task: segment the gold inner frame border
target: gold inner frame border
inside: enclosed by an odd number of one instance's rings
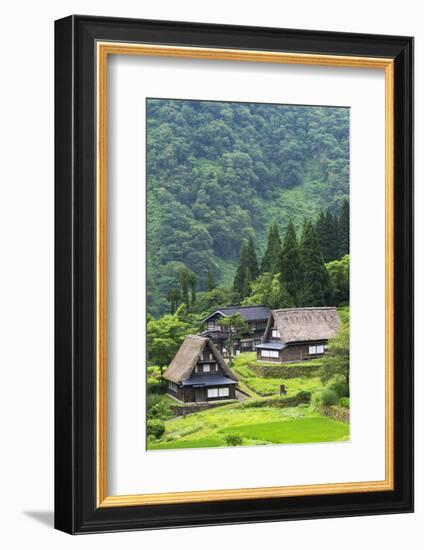
[[[168,504],[298,496],[386,491],[394,490],[394,239],[394,60],[390,58],[381,58],[227,49],[156,45],[149,44],[97,41],[96,46],[97,76],[96,98],[97,102],[97,157],[96,161],[97,171],[96,181],[97,195],[96,222],[97,242],[96,266],[97,278],[97,303],[96,370],[97,388],[96,433],[97,507],[138,506],[156,504]],[[385,284],[385,398],[385,480],[373,481],[234,489],[123,495],[108,496],[107,487],[107,259],[107,64],[109,55],[128,55],[256,62],[342,67],[381,69],[385,71]]]

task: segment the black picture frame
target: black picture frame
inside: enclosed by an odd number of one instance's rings
[[[409,37],[187,23],[73,15],[55,22],[55,378],[55,528],[72,534],[97,532],[257,522],[409,512],[413,511],[413,88],[413,39]],[[394,416],[394,491],[387,491],[210,502],[98,508],[96,502],[96,162],[95,45],[97,40],[310,53],[343,56],[384,57],[395,59],[394,135],[395,148],[394,177],[395,293]]]

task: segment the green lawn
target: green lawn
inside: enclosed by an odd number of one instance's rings
[[[313,418],[301,418],[276,422],[262,423],[254,424],[250,425],[234,426],[230,428],[226,428],[221,432],[236,433],[244,437],[267,441],[273,443],[300,443],[327,442],[348,439],[349,433],[349,428],[347,424],[330,419],[326,417],[317,417]]]
[[[208,410],[169,420],[165,422],[166,432],[159,442],[148,442],[148,449],[154,450],[165,449],[200,448],[226,446],[225,436],[229,434],[238,434],[242,436],[244,445],[260,445],[274,443],[306,443],[336,441],[342,441],[349,438],[349,425],[320,415],[309,407],[303,408],[299,407],[282,409],[269,407],[259,408],[243,408],[242,404],[232,404],[225,406]]]

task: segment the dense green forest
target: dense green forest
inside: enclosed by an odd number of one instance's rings
[[[193,310],[201,311],[217,305],[252,299],[260,284],[271,293],[273,279],[281,291],[280,265],[272,265],[278,246],[284,248],[283,241],[295,238],[311,254],[304,253],[313,276],[321,269],[323,302],[328,302],[326,284],[327,272],[335,280],[348,270],[348,260],[341,260],[348,252],[349,136],[349,109],[342,108],[294,106],[175,100],[147,100],[147,267],[148,313],[156,317],[175,309],[179,303],[191,303]],[[243,261],[251,261],[254,252],[256,265],[249,266],[248,280],[236,276]],[[288,295],[287,304],[297,289],[288,284],[282,289]],[[322,271],[322,259],[327,263],[327,270]],[[260,280],[266,275],[269,281]],[[280,243],[276,245],[277,232]],[[339,296],[338,303],[345,299]]]

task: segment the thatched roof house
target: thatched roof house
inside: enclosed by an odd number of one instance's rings
[[[219,321],[227,317],[234,315],[239,314],[245,322],[247,328],[245,332],[233,340],[233,346],[232,353],[251,351],[255,351],[255,345],[261,342],[270,313],[269,307],[262,305],[253,305],[249,306],[232,306],[219,308],[208,315],[201,322],[205,324],[205,329],[202,333],[202,336],[209,338],[217,347],[224,356],[228,356],[230,350],[226,349],[226,341],[228,337],[228,330],[220,325]]]
[[[257,346],[258,359],[285,362],[304,360],[324,354],[327,347],[328,340],[337,334],[340,322],[336,307],[313,307],[308,308],[296,308],[272,310],[261,344]]]
[[[188,335],[165,372],[164,377],[168,382],[168,393],[183,402],[201,402],[213,400],[233,399],[235,394],[236,377],[226,363],[219,351],[209,339],[198,335]]]

